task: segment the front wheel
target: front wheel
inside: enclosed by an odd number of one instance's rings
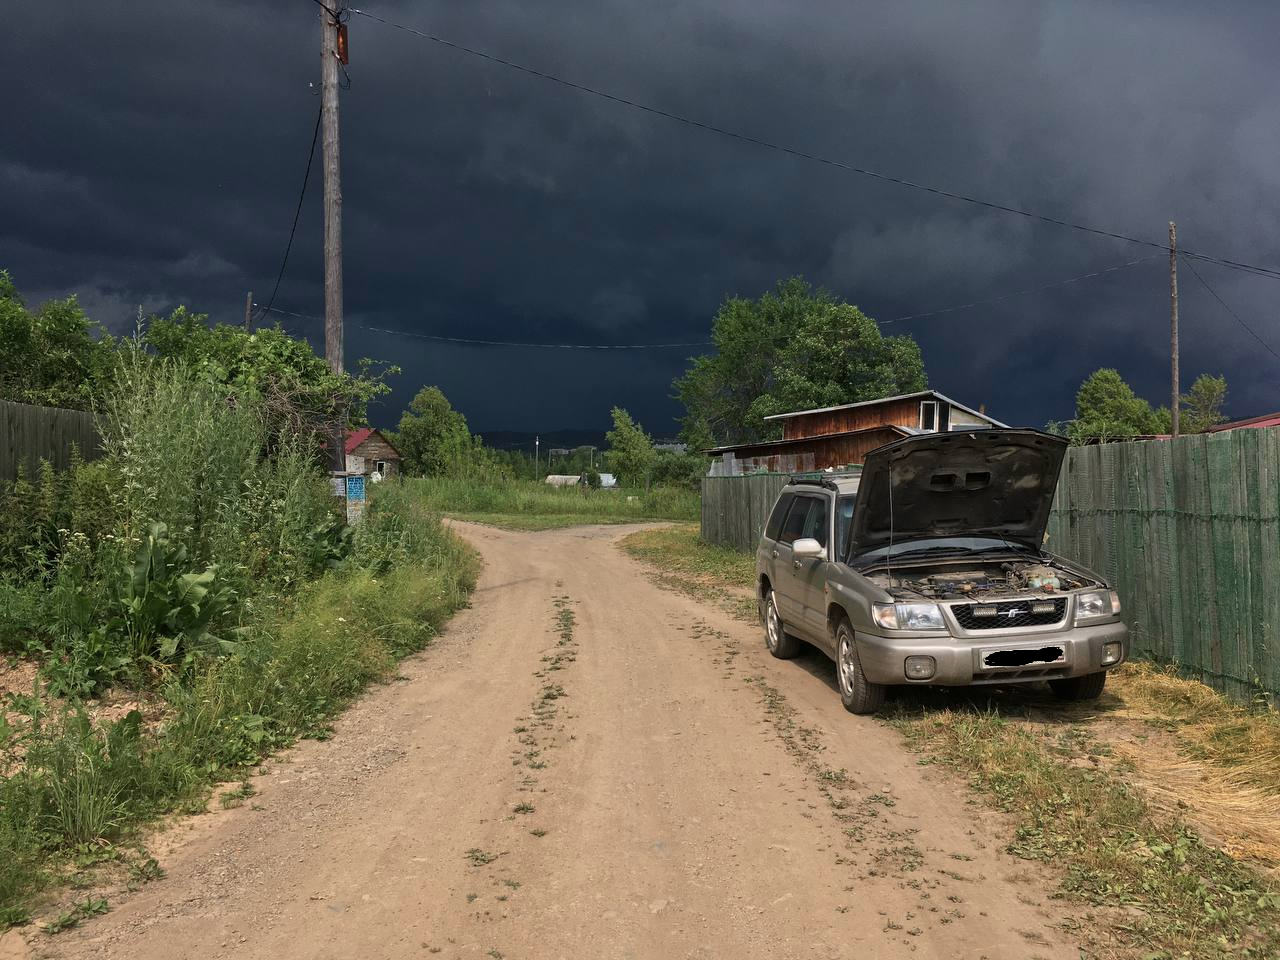
[[[872,714],[884,704],[887,686],[870,682],[862,671],[853,631],[847,620],[841,620],[836,630],[837,678],[841,701],[846,710],[855,714]]]
[[[1100,696],[1104,688],[1107,675],[1105,671],[1086,675],[1050,680],[1049,684],[1052,691],[1059,699],[1072,702],[1094,700]]]
[[[801,641],[785,632],[785,628],[778,612],[774,591],[769,590],[764,597],[765,640],[768,650],[777,659],[791,659],[800,652]]]

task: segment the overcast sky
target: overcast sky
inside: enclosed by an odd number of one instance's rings
[[[542,350],[454,345],[369,331],[366,326],[473,339],[615,344],[703,340],[725,295],[755,296],[797,272],[884,320],[1023,290],[1151,255],[1152,259],[1100,277],[983,306],[884,326],[920,340],[931,386],[1020,426],[1070,416],[1078,382],[1095,367],[1114,366],[1151,401],[1168,402],[1168,260],[1156,251],[950,201],[716,136],[517,73],[357,15],[350,20],[351,88],[342,93],[347,356],[392,359],[403,367],[395,395],[373,417],[390,426],[418,386],[438,383],[476,430],[604,427],[612,404],[626,406],[658,436],[675,432],[671,385],[690,350]],[[1184,248],[1280,269],[1280,58],[1280,9],[1267,2],[811,2],[362,0],[368,12],[640,102],[873,170],[1161,242],[1174,218]],[[0,40],[8,90],[0,149],[0,259],[31,302],[75,292],[94,318],[120,331],[137,315],[181,304],[238,323],[247,289],[266,300],[289,232],[318,106],[318,7],[308,0],[131,0],[127,5],[51,0],[10,6]],[[1280,363],[1182,271],[1183,384],[1205,371],[1227,375],[1233,416],[1280,409]],[[301,314],[322,314],[320,176],[317,162],[277,306]],[[1279,282],[1201,263],[1198,270],[1238,315],[1280,353]],[[285,327],[323,346],[320,323],[282,316]]]

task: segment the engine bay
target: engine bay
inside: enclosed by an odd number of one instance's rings
[[[984,599],[1015,596],[1042,595],[1049,596],[1100,584],[1091,578],[1081,576],[1061,567],[1038,561],[1015,560],[999,562],[962,561],[958,563],[909,566],[867,574],[868,579],[899,598],[921,598],[933,600]]]

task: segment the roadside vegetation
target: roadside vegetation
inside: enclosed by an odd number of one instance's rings
[[[1062,872],[1061,894],[1103,909],[1104,930],[1076,929],[1090,957],[1272,957],[1280,954],[1280,844],[1272,843],[1280,802],[1280,715],[1261,702],[1251,707],[1232,704],[1206,685],[1179,677],[1175,669],[1135,662],[1113,674],[1103,700],[1087,709],[1045,708],[1043,699],[1029,694],[914,690],[897,698],[885,718],[927,762],[947,766],[966,779],[979,795],[1014,817],[1015,834],[1008,850],[1022,858],[1046,861]],[[694,524],[631,534],[622,547],[649,565],[657,582],[719,605],[742,620],[754,619],[752,557],[701,542]],[[1190,789],[1163,794],[1159,783],[1170,765],[1190,766]],[[1228,842],[1238,835],[1255,842]]]
[[[475,555],[442,526],[426,502],[394,483],[377,486],[360,526],[348,528],[331,495],[317,439],[339,411],[358,414],[380,388],[378,380],[332,375],[307,345],[276,330],[254,334],[205,324],[180,312],[127,341],[92,342],[93,395],[82,398],[60,381],[91,367],[70,361],[47,372],[36,400],[81,399],[98,415],[105,455],[59,474],[47,467],[0,487],[0,678],[22,676],[25,686],[0,688],[0,926],[27,923],[52,886],[95,887],[94,870],[105,865],[139,884],[162,874],[141,845],[140,826],[164,813],[203,811],[217,782],[241,782],[225,805],[245,802],[249,769],[264,756],[302,737],[323,735],[329,720],[370,682],[390,675],[397,658],[426,644],[469,596],[479,567]],[[73,301],[32,314],[0,283],[5,321],[20,331],[57,321],[59,341],[74,347],[87,328]],[[45,927],[52,933],[108,908],[104,900],[84,895]]]
[[[699,516],[700,496],[686,487],[654,487],[647,489],[601,489],[582,486],[554,487],[539,481],[496,478],[427,477],[407,479],[405,484],[429,509],[461,519],[517,530],[540,530],[584,524],[637,522],[653,520],[690,520]]]

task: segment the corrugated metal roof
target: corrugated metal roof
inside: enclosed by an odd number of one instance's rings
[[[1210,428],[1207,432],[1216,432],[1227,431],[1242,428],[1260,428],[1274,426],[1280,426],[1280,412],[1278,412],[1216,425]]]
[[[734,451],[747,448],[770,448],[803,445],[814,440],[823,440],[835,437],[850,437],[876,431],[891,430],[908,437],[919,431],[893,424],[878,424],[871,427],[850,431],[816,435],[811,437],[752,442],[718,447],[705,451],[709,454],[716,454]]]
[[[833,406],[792,412],[768,416],[764,420],[778,420],[811,414],[824,413],[909,399],[931,397],[944,401],[950,405],[982,419],[997,427],[1007,429],[1008,425],[956,401],[945,395],[933,390],[925,390],[917,392]]]

